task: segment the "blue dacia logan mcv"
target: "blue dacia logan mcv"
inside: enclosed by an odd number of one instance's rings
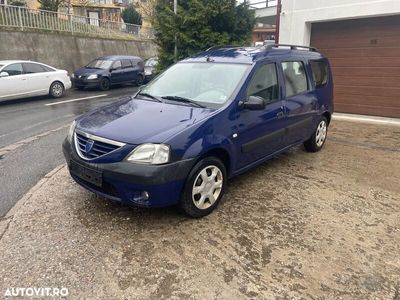
[[[296,145],[303,144],[307,151],[316,152],[323,148],[333,109],[333,90],[332,77],[328,60],[313,48],[282,45],[271,45],[261,48],[214,47],[177,63],[162,73],[133,96],[85,114],[74,121],[63,144],[63,150],[71,175],[75,181],[88,190],[112,200],[145,207],[159,207],[177,204],[184,212],[193,217],[201,217],[207,215],[217,206],[225,191],[228,178],[235,176]]]

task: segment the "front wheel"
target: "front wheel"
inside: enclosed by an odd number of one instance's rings
[[[313,134],[304,144],[305,149],[309,152],[317,152],[321,150],[326,140],[328,128],[328,123],[326,117],[322,116]]]
[[[110,89],[110,80],[106,78],[102,78],[100,82],[99,86],[102,91],[106,91]]]
[[[61,82],[57,81],[51,84],[49,91],[50,96],[54,98],[59,98],[63,96],[65,91],[64,85]]]
[[[189,174],[182,197],[179,204],[180,208],[188,215],[194,218],[204,217],[212,212],[218,204],[224,193],[227,181],[227,174],[226,169],[221,160],[215,157],[209,157],[198,162]]]

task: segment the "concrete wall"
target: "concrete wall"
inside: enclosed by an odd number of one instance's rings
[[[400,0],[300,0],[282,0],[281,26],[280,31],[280,43],[286,43],[304,45],[310,45],[310,40],[312,23],[318,22],[360,18],[370,17],[374,17],[400,14]]]
[[[113,54],[141,56],[143,59],[156,55],[156,47],[154,43],[150,41],[131,41],[78,37],[70,35],[53,34],[30,32],[22,32],[0,31],[0,60],[11,59],[20,59],[37,61],[45,63],[60,69],[64,69],[70,72],[86,64],[93,59],[100,56]]]

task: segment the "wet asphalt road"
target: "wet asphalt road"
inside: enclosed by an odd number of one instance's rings
[[[47,97],[40,97],[4,102],[0,102],[0,218],[4,216],[26,192],[40,180],[44,175],[63,162],[63,157],[61,149],[61,144],[67,133],[69,124],[79,115],[98,107],[116,101],[123,96],[130,95],[136,91],[137,87],[129,85],[112,89],[106,92],[93,90],[85,91],[80,91],[72,89],[67,92],[66,96],[60,99],[54,99]],[[23,145],[2,155],[2,150],[22,141]],[[56,102],[66,101],[80,99],[76,101],[56,104]],[[88,99],[81,98],[96,97]]]

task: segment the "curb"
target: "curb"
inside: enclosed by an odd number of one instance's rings
[[[336,121],[345,121],[363,123],[378,125],[400,126],[400,118],[379,117],[379,116],[358,115],[356,114],[339,113],[335,113],[332,115],[332,119]]]
[[[62,169],[66,166],[65,162],[64,164],[58,166],[47,174],[34,185],[22,198],[18,200],[14,206],[10,209],[4,217],[0,219],[0,241],[4,235],[9,227],[13,220],[14,216],[17,212],[34,194],[37,191],[50,179]]]

